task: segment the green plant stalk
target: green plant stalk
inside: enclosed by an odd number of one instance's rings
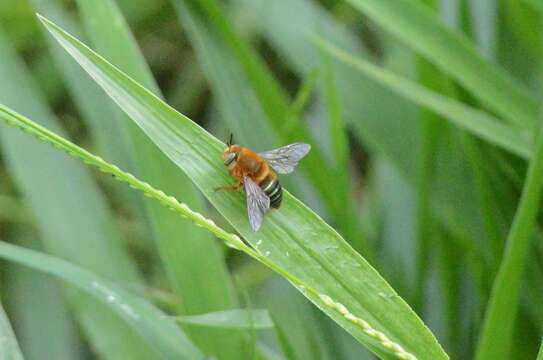
[[[491,360],[508,359],[512,344],[515,321],[518,309],[522,279],[532,236],[534,231],[534,226],[543,187],[543,125],[539,131],[533,157],[529,166],[520,201],[507,240],[505,251],[494,283],[477,349],[476,360]]]
[[[538,353],[536,360],[543,360],[543,337],[541,340],[541,343]]]
[[[219,227],[211,220],[206,218],[201,214],[192,210],[185,204],[144,182],[139,180],[131,174],[124,172],[116,166],[108,163],[99,157],[94,155],[15,112],[0,104],[0,118],[10,125],[14,126],[37,137],[41,140],[81,160],[86,164],[97,168],[101,171],[112,175],[118,180],[126,183],[131,187],[141,192],[146,196],[157,201],[163,206],[183,217],[188,219],[196,225],[205,229],[224,241],[227,246],[243,252],[278,273],[294,285],[298,290],[311,299],[320,299],[318,306],[325,306],[343,316],[349,323],[361,329],[376,347],[372,351],[393,356],[399,359],[410,360],[417,359],[414,355],[408,352],[399,344],[392,341],[382,332],[375,329],[366,321],[353,314],[344,305],[306,285],[297,277],[289,272],[284,270],[265,255],[249,246],[236,235],[228,232]]]

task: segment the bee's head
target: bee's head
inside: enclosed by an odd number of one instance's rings
[[[233,144],[233,136],[231,133],[229,140],[225,149],[223,153],[223,156],[224,164],[230,168],[232,168],[235,164],[239,155],[241,148],[239,145]]]

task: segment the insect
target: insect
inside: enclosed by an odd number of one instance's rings
[[[249,223],[254,231],[258,231],[262,223],[263,217],[270,207],[278,209],[282,203],[283,189],[275,173],[284,174],[291,173],[295,168],[300,160],[311,150],[310,144],[296,143],[266,152],[257,153],[250,149],[233,143],[232,134],[223,153],[224,164],[228,167],[230,175],[237,179],[237,184],[216,189],[223,190],[238,191],[243,187],[245,191]]]

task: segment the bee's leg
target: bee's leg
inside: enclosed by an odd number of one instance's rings
[[[217,191],[238,191],[242,189],[243,183],[241,182],[239,182],[236,184],[228,186],[218,187],[213,190]]]

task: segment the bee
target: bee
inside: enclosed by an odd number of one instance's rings
[[[310,144],[296,143],[265,152],[258,153],[250,149],[233,143],[232,134],[223,153],[224,164],[228,167],[230,175],[237,179],[237,184],[230,186],[219,188],[217,190],[239,191],[243,187],[246,194],[246,200],[249,223],[254,231],[259,231],[265,213],[271,208],[278,209],[282,202],[283,190],[276,173],[285,174],[293,172],[298,163],[311,149]]]

